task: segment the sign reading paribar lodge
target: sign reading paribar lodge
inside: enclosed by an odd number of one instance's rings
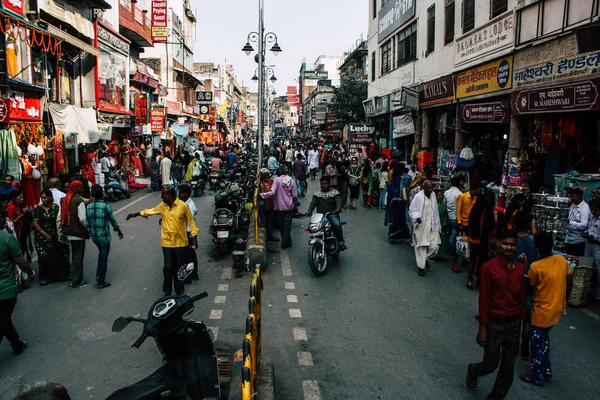
[[[512,110],[514,114],[549,113],[554,112],[600,110],[600,103],[598,100],[600,93],[600,79],[593,79],[566,85],[559,85],[536,89],[526,90],[513,92],[512,97]]]

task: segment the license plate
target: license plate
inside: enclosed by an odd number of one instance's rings
[[[227,238],[229,237],[229,232],[227,231],[217,231],[217,237],[218,239]]]

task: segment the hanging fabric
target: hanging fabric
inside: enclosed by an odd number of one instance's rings
[[[21,181],[21,169],[18,152],[17,151],[17,144],[15,132],[11,129],[9,130],[0,130],[0,167],[4,174],[14,175],[16,181]]]

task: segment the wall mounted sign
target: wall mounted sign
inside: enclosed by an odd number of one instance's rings
[[[600,92],[600,78],[566,85],[559,85],[536,89],[525,90],[513,92],[512,97],[512,110],[514,114],[547,113],[562,111],[577,111],[600,110],[600,103],[598,99]]]
[[[199,114],[204,115],[208,115],[209,113],[209,106],[207,105],[200,105],[199,108]]]
[[[216,124],[216,112],[217,107],[215,105],[211,105],[209,108],[209,125],[211,125],[211,126]]]
[[[117,50],[125,55],[129,56],[129,43],[128,43],[114,33],[109,30],[98,24],[98,40],[106,44]]]
[[[24,15],[24,0],[4,0],[3,3],[5,8],[10,10],[22,16]]]
[[[164,125],[165,119],[164,112],[160,110],[151,110],[150,113],[150,119],[151,131],[154,132],[162,132],[164,129]]]
[[[354,143],[372,143],[373,139],[373,135],[375,131],[375,125],[368,123],[349,123],[348,128],[349,142]]]
[[[502,51],[514,47],[514,16],[511,12],[510,14],[496,18],[485,25],[456,40],[455,67],[465,66],[468,63],[480,60],[488,55],[497,54]]]
[[[32,96],[26,92],[11,91],[9,96],[10,106],[10,120],[18,120],[41,121],[41,99]]]
[[[474,104],[460,104],[460,115],[462,116],[462,120],[466,123],[509,123],[509,104],[506,100],[501,102],[494,102]]]
[[[455,96],[453,76],[451,75],[447,75],[426,83],[422,84],[419,89],[419,100],[420,106],[425,106],[442,103],[454,100]]]
[[[508,56],[467,70],[458,74],[456,80],[456,99],[464,98],[491,93],[512,88],[512,76],[513,56]]]
[[[168,28],[167,11],[168,9],[166,0],[152,0],[151,23],[151,34],[153,43],[166,43],[168,38]]]
[[[303,75],[304,79],[314,79],[312,80],[327,79],[328,77],[328,71],[304,71]]]
[[[136,94],[135,101],[135,125],[143,125],[148,123],[148,94],[146,93]]]
[[[175,115],[181,115],[182,111],[182,106],[181,102],[174,101],[170,100],[165,100],[166,113],[168,114]]]
[[[378,41],[380,42],[386,38],[403,25],[415,15],[415,0],[390,0],[378,11]]]
[[[3,123],[8,123],[10,120],[10,107],[11,103],[9,99],[4,98],[0,98],[0,122]]]
[[[212,103],[213,99],[213,93],[209,91],[198,91],[200,92],[196,92],[196,98],[197,102],[201,103],[208,103],[208,104]]]

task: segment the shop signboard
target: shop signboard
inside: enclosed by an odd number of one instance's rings
[[[168,38],[168,28],[167,11],[168,9],[167,4],[167,0],[152,0],[151,25],[151,34],[153,43],[166,43]]]
[[[392,122],[393,120],[393,130],[392,134],[394,139],[415,134],[415,127],[413,119],[410,113],[402,115],[393,117]]]
[[[164,113],[162,110],[151,110],[150,113],[150,119],[151,131],[154,132],[162,132],[164,129],[165,118]]]
[[[216,118],[217,108],[215,105],[211,105],[209,108],[209,125],[211,125],[211,126],[216,124]]]
[[[382,41],[403,25],[415,15],[415,0],[390,0],[378,11],[378,42]]]
[[[486,56],[497,56],[500,52],[510,49],[514,47],[514,17],[513,12],[500,16],[481,27],[456,40],[456,50],[454,63],[456,67],[466,66],[466,64],[478,61],[481,62]]]
[[[213,100],[213,93],[209,91],[198,91],[200,92],[196,92],[196,100],[201,104],[211,104]]]
[[[363,106],[365,113],[367,117],[371,117],[375,116],[375,98],[371,98],[363,101]]]
[[[112,124],[98,122],[97,124],[99,132],[99,139],[102,140],[108,141],[112,140]]]
[[[551,113],[558,112],[577,111],[600,110],[600,102],[598,98],[600,94],[600,78],[563,85],[559,85],[513,92],[512,97],[512,110],[514,114]]]
[[[168,114],[175,115],[181,115],[182,111],[182,106],[181,102],[173,101],[169,100],[165,100],[166,113]]]
[[[136,96],[135,101],[135,106],[134,110],[135,116],[135,125],[143,125],[148,123],[148,93],[141,93]]]
[[[456,80],[456,98],[458,99],[492,93],[512,88],[512,79],[513,57],[509,56],[469,69],[458,74]]]
[[[10,106],[11,104],[9,99],[4,98],[0,98],[0,123],[8,123],[10,120]]]
[[[64,137],[64,146],[67,150],[76,148],[77,134],[78,133],[72,132],[65,132]]]
[[[25,0],[4,0],[3,2],[4,8],[8,9],[22,16],[24,15],[24,8]]]
[[[408,109],[419,110],[419,95],[418,91],[409,88],[403,87],[401,89],[394,92],[390,94],[389,99],[389,111],[399,111]]]
[[[10,106],[10,120],[18,120],[41,121],[41,100],[32,96],[25,92],[13,91],[9,94]]]
[[[328,77],[328,71],[304,71],[303,76],[304,79],[317,80],[323,79],[327,79]]]
[[[509,103],[506,101],[500,101],[498,102],[493,102],[474,104],[461,104],[459,107],[463,122],[468,123],[509,123]]]
[[[194,111],[194,107],[189,105],[184,105],[183,108],[183,112],[188,114],[193,115]]]
[[[421,107],[442,103],[454,100],[455,96],[453,77],[451,74],[422,84],[419,89],[419,102]]]
[[[200,105],[199,108],[199,114],[202,115],[208,115],[209,113],[210,107],[207,105]]]
[[[373,136],[375,129],[375,125],[368,123],[348,123],[349,130],[348,128],[349,138],[349,142],[354,143],[371,143],[373,140]]]
[[[536,85],[547,85],[556,84],[569,79],[582,79],[600,72],[600,52],[597,51],[579,54],[576,35],[572,34],[531,48],[524,49],[515,54],[514,67],[514,87],[519,88],[530,87]]]

